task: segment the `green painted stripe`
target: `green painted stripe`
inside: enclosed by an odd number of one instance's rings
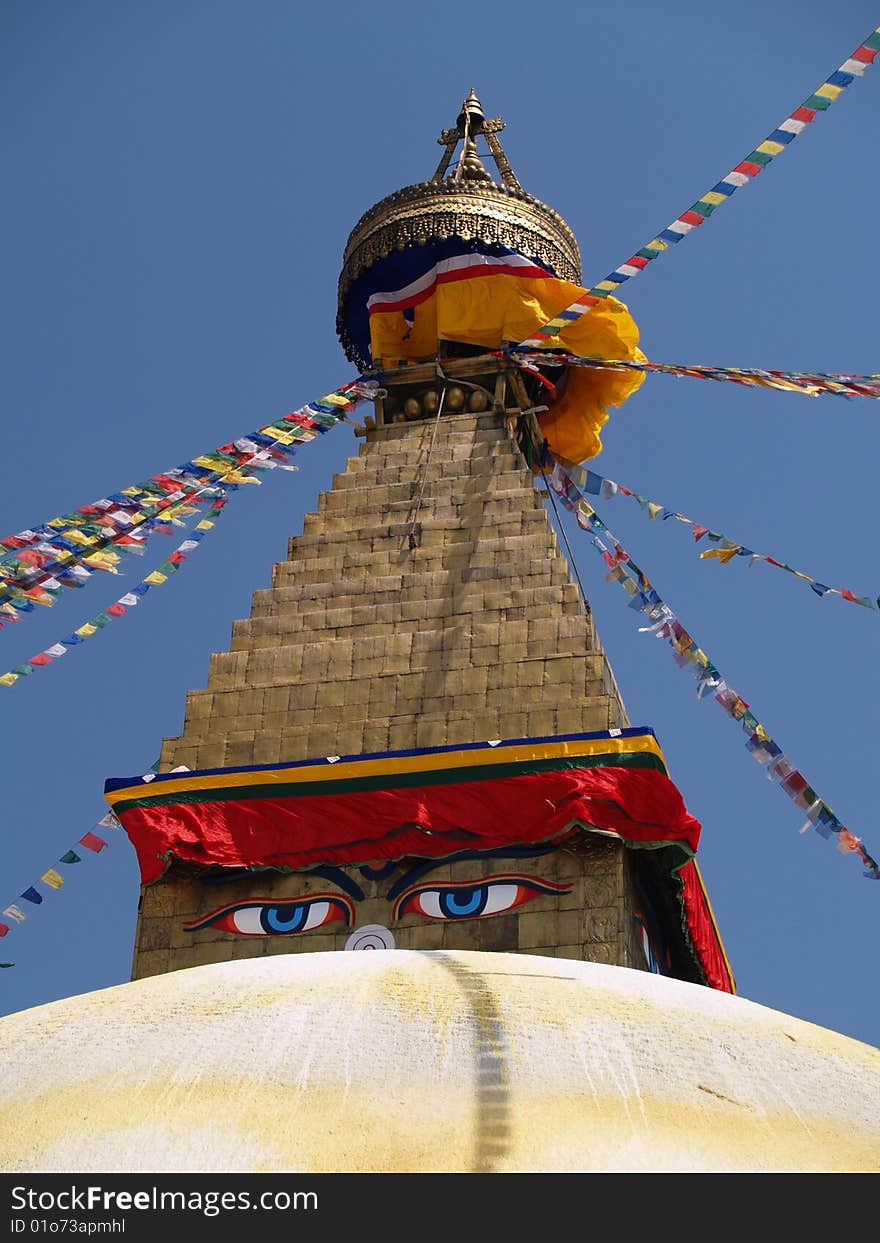
[[[652,769],[666,775],[665,765],[659,757],[649,752],[577,757],[564,757],[545,760],[489,765],[482,767],[395,774],[377,774],[366,777],[296,783],[258,784],[241,787],[219,787],[166,794],[160,793],[114,802],[113,807],[117,815],[131,809],[198,803],[239,802],[264,799],[288,799],[392,789],[459,784],[571,769],[602,767],[618,767]]]

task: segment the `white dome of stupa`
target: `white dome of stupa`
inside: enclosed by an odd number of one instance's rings
[[[52,1003],[0,1019],[0,1035],[9,1053],[0,1082],[0,1170],[21,1172],[723,1171],[877,1171],[880,1167],[880,1050],[732,995],[636,970],[512,953],[381,951],[286,954],[177,971]]]

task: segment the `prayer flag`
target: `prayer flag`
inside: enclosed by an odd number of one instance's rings
[[[81,857],[73,850],[69,850],[60,858],[60,862],[67,864],[74,864],[81,861]]]
[[[15,904],[11,904],[2,911],[3,915],[18,923],[24,923],[27,917],[23,911]]]
[[[98,853],[106,847],[107,843],[101,838],[92,832],[88,832],[83,837],[79,839],[79,844],[96,853]]]
[[[54,869],[50,869],[40,877],[41,881],[55,890],[60,889],[64,883],[64,878]]]
[[[31,903],[38,905],[42,903],[43,899],[42,895],[32,886],[23,892],[20,896]]]

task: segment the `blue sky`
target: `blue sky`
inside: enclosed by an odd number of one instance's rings
[[[546,17],[533,5],[472,3],[458,19],[444,6],[382,1],[356,9],[254,0],[7,2],[0,17],[0,150],[5,171],[1,382],[4,432],[0,521],[3,535],[88,502],[271,420],[354,375],[335,338],[336,281],[346,236],[364,209],[394,188],[431,176],[440,150],[434,141],[474,85],[489,114],[506,118],[505,148],[524,187],[562,212],[579,237],[587,284],[604,276],[720,179],[837,67],[877,23],[871,4],[741,0],[731,23],[725,7],[691,3],[572,6]],[[4,838],[0,906],[14,900],[101,816],[103,778],[142,772],[181,725],[185,690],[205,685],[209,653],[227,648],[233,619],[247,615],[252,597],[358,442],[342,428],[299,452],[299,470],[240,493],[183,573],[67,658],[2,693]],[[879,886],[816,834],[800,835],[801,813],[761,775],[734,726],[639,626],[584,537],[572,533],[576,558],[633,722],[654,726],[691,811],[704,823],[700,863],[743,996],[877,1045],[880,1008],[873,983]],[[877,371],[876,134],[880,69],[872,69],[758,178],[625,291],[648,355],[656,360],[849,372]],[[876,597],[880,588],[874,535],[878,407],[655,376],[610,422],[596,469],[711,527],[830,583]],[[802,582],[768,567],[702,563],[685,528],[648,522],[636,505],[617,499],[598,508],[724,674],[837,814],[880,855],[876,784],[878,613],[813,595]],[[138,891],[134,853],[120,834],[90,858],[0,943],[0,1012],[9,1012],[128,979]],[[148,571],[145,557],[0,634],[4,670],[63,637]]]

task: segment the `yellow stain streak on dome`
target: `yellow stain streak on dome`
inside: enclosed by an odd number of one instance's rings
[[[14,1052],[0,1078],[0,1170],[19,1172],[612,1171],[880,1171],[880,1050],[730,995],[622,968],[532,956],[463,952],[380,952],[280,955],[195,968],[61,1001],[0,1020],[3,1045]]]

